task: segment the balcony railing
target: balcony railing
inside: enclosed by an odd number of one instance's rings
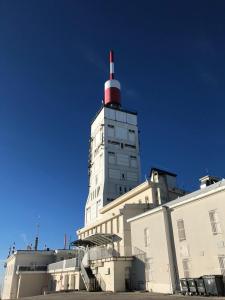
[[[89,249],[89,260],[95,260],[107,258],[113,257],[117,257],[121,255],[116,251],[116,250],[112,248],[108,248],[105,246],[100,246],[96,247],[93,247]]]
[[[54,263],[48,265],[48,271],[51,272],[61,270],[65,270],[71,268],[75,269],[78,268],[79,270],[80,266],[80,259],[78,257],[70,259],[61,261]]]

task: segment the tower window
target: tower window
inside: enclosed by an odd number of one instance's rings
[[[111,140],[108,140],[108,143],[116,146],[118,145],[119,147],[120,143],[119,142]]]
[[[134,145],[129,144],[125,144],[125,147],[133,149],[136,149],[136,146]]]
[[[130,163],[131,167],[132,167],[136,168],[137,166],[137,161],[136,157],[134,158],[135,157],[131,157]]]
[[[116,162],[116,157],[114,152],[108,152],[108,157],[110,165],[111,164],[115,164]]]
[[[130,129],[129,128],[128,137],[129,141],[134,142],[135,140],[135,131]]]
[[[113,125],[108,125],[108,136],[110,137],[114,137],[115,135],[115,129]]]
[[[125,175],[126,174],[122,173],[122,179],[125,179]]]

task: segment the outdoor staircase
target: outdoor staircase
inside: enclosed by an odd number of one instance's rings
[[[91,266],[85,267],[82,262],[81,263],[81,276],[85,285],[87,291],[91,292],[96,291],[101,291],[101,288],[97,280],[90,267]]]

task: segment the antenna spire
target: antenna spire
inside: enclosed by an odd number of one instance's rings
[[[109,56],[110,64],[110,80],[114,79],[114,55],[113,50],[110,50]]]

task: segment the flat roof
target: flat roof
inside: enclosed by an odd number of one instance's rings
[[[225,190],[225,179],[222,179],[222,180],[218,182],[201,189],[198,190],[183,196],[159,206],[153,209],[151,209],[143,213],[131,218],[127,220],[127,222],[131,222],[138,219],[155,213],[163,209],[163,207],[173,208],[178,206],[185,205],[185,204],[202,198],[208,195],[216,193],[220,191]]]

